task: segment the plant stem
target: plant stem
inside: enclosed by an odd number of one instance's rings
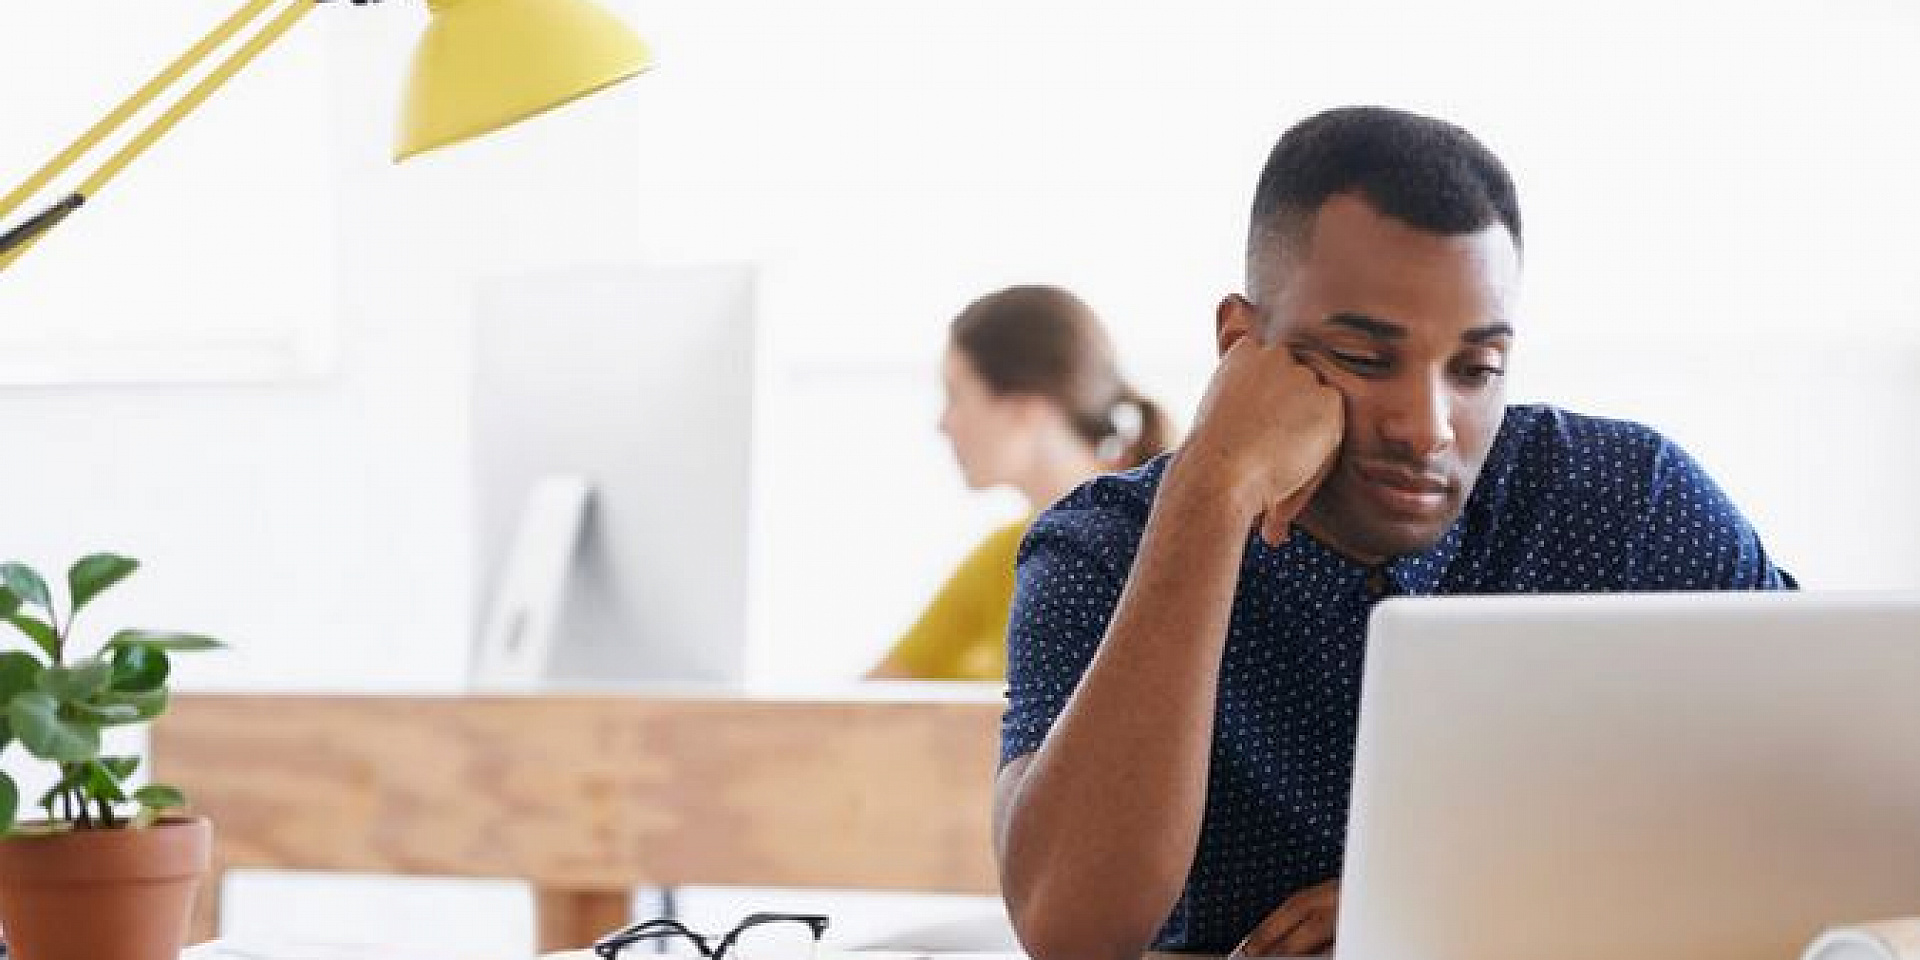
[[[104,798],[100,798],[96,800],[100,813],[99,818],[102,825],[110,829],[118,826],[110,802]]]
[[[60,778],[55,795],[60,809],[60,819],[69,824],[77,823],[77,818],[73,805],[73,793],[71,787],[66,785],[71,783],[71,770],[68,764],[58,764],[56,769]]]

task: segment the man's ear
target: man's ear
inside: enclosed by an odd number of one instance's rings
[[[1257,343],[1260,339],[1259,332],[1260,314],[1256,307],[1241,294],[1230,294],[1222,299],[1216,309],[1216,342],[1218,354],[1223,357],[1234,343],[1246,336],[1253,335]]]

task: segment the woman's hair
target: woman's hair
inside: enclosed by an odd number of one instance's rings
[[[1160,408],[1129,385],[1120,374],[1107,333],[1091,309],[1073,294],[1056,286],[1014,286],[984,296],[967,306],[951,323],[951,344],[962,352],[991,391],[1000,396],[1036,396],[1052,400],[1065,413],[1071,428],[1106,460],[1121,469],[1136,467],[1165,450],[1170,442],[1167,421]]]

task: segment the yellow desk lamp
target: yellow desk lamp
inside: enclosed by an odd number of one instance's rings
[[[589,0],[426,0],[432,18],[416,50],[395,149],[396,163],[426,151],[475,138],[605,88],[651,66],[646,46],[625,24]],[[0,271],[79,207],[319,4],[336,0],[250,0],[1,200],[0,222],[235,36],[279,7],[266,23],[112,155],[74,191],[0,236]],[[357,7],[378,0],[350,0]]]

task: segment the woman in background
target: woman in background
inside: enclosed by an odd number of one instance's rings
[[[991,533],[959,566],[912,627],[868,677],[878,679],[999,680],[1006,674],[1005,636],[1014,589],[1016,552],[1031,518],[1093,475],[1139,466],[1168,447],[1166,420],[1157,406],[1134,390],[1120,375],[1109,338],[1090,308],[1068,291],[1052,286],[1016,286],[992,293],[970,304],[953,320],[943,366],[946,401],[939,428],[948,438],[970,490],[1012,486],[1026,498],[1028,516]]]

